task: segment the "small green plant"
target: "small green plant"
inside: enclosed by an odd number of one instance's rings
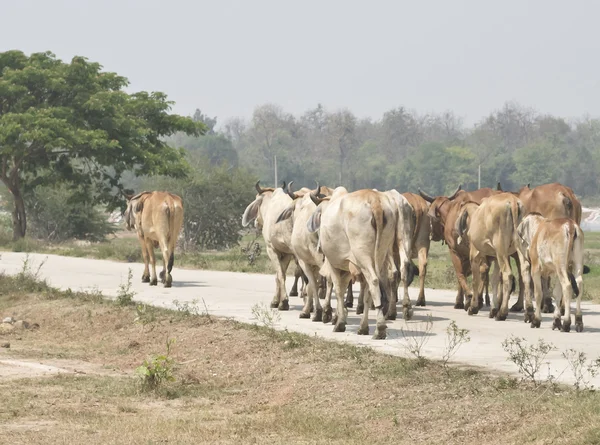
[[[537,344],[528,345],[525,338],[518,337],[511,335],[502,342],[502,347],[509,355],[508,360],[512,361],[517,367],[520,374],[526,379],[530,381],[537,387],[540,382],[537,377],[545,358],[549,352],[555,349],[554,345],[546,342],[540,338]]]
[[[444,352],[442,358],[442,364],[446,370],[449,361],[463,344],[470,342],[469,330],[465,329],[460,329],[453,319],[446,330],[446,342]]]
[[[147,325],[152,325],[156,319],[155,309],[151,306],[144,304],[136,304],[136,316],[133,323],[140,324],[142,333]]]
[[[127,282],[119,284],[119,290],[117,294],[116,300],[119,305],[123,306],[127,306],[133,304],[133,298],[135,295],[135,291],[132,290],[133,284],[132,286],[133,273],[131,267],[128,270]]]
[[[256,320],[264,326],[270,329],[275,329],[276,324],[282,319],[278,311],[267,306],[263,303],[256,303],[251,309],[252,314]]]
[[[410,354],[420,361],[424,361],[423,350],[424,346],[429,340],[433,325],[432,314],[428,313],[426,321],[419,323],[411,323],[412,330],[401,328],[400,331],[405,341],[403,344],[404,349]],[[405,319],[406,328],[408,328],[408,324]]]
[[[179,313],[186,316],[195,315],[200,315],[201,311],[198,305],[198,300],[195,299],[190,302],[181,302],[178,300],[173,300],[173,304]]]
[[[587,356],[584,352],[575,350],[571,348],[563,352],[562,356],[566,359],[575,379],[574,386],[577,391],[582,389],[591,390],[594,388],[590,383],[590,378],[595,378],[598,374],[600,370],[600,358],[587,362]]]
[[[166,353],[164,354],[156,355],[146,360],[136,369],[136,373],[141,381],[142,390],[146,391],[151,390],[156,390],[166,382],[171,382],[175,381],[174,372],[175,363],[173,358],[170,355],[172,347],[175,343],[176,339],[172,338],[167,340],[166,345]]]

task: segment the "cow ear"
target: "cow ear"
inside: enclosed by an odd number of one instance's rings
[[[457,231],[460,237],[463,237],[467,230],[467,226],[468,212],[466,209],[464,209],[458,220],[458,229]]]
[[[141,212],[143,209],[143,204],[144,204],[143,200],[140,199],[136,204],[135,207],[135,211],[137,212]]]
[[[277,223],[284,221],[290,218],[293,214],[295,207],[295,202],[291,202],[293,203],[290,205],[285,209],[284,209],[277,219],[276,222]]]
[[[257,218],[261,203],[262,203],[262,194],[250,204],[247,207],[244,212],[242,222],[242,226],[246,227],[253,221]]]
[[[319,230],[321,222],[321,216],[322,212],[321,211],[321,207],[318,207],[316,211],[312,214],[307,223],[307,228],[310,233],[313,233]]]

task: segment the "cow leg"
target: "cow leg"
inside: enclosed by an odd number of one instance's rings
[[[530,291],[525,289],[524,274],[522,264],[524,262],[526,262],[526,260],[522,258],[520,253],[516,253],[512,256],[515,261],[519,275],[519,292],[517,301],[510,309],[511,312],[519,312],[523,310],[524,304],[523,305],[525,294]],[[526,303],[526,307],[532,307],[532,305],[528,306]]]
[[[544,278],[542,282],[543,286],[543,292],[544,298],[543,303],[543,313],[554,313],[554,307],[552,303],[552,297],[550,291],[551,277],[549,276]],[[559,286],[559,284],[556,285]]]
[[[494,269],[492,274],[490,283],[492,288],[493,293],[492,306],[489,314],[489,318],[494,318],[499,311],[501,305],[502,297],[502,291],[501,276],[499,266],[495,258],[493,261]]]
[[[554,291],[556,308],[554,314],[554,318],[560,318],[561,314],[561,303],[564,303],[564,315],[562,325],[562,332],[570,332],[571,324],[571,303],[573,291],[569,278],[565,269],[559,273],[558,281],[560,282],[555,285],[555,293]],[[562,289],[561,295],[560,297],[557,289]]]
[[[459,290],[456,301],[454,307],[456,309],[468,309],[472,295],[468,286],[465,275],[464,263],[460,256],[454,251],[450,251],[451,260],[455,269],[456,274],[459,286]],[[465,299],[467,304],[465,306]]]
[[[323,323],[328,323],[332,321],[332,315],[331,300],[333,289],[333,282],[331,278],[327,278],[326,283],[325,300],[323,306],[323,315],[322,319]]]
[[[324,299],[326,298],[327,280],[326,278],[320,275],[319,276],[319,297],[320,299]]]
[[[302,276],[302,270],[298,260],[296,258],[295,263],[296,261],[296,266],[294,276],[294,282],[291,290],[289,294],[289,296],[293,296],[294,297],[298,296],[298,282],[299,280]]]
[[[167,242],[163,238],[159,243],[163,258],[163,269],[160,274],[161,281],[164,285],[165,288],[170,288],[172,284],[172,277],[168,268],[169,261],[171,254]]]
[[[308,294],[303,308],[300,314],[299,313],[299,318],[308,319],[313,308],[313,304],[312,297],[316,295],[315,277],[313,276],[312,267],[302,260],[297,259],[299,264],[309,278],[309,285]],[[320,310],[320,302],[318,302]]]
[[[483,297],[484,287],[489,287],[489,275],[490,263],[487,257],[481,262],[480,266],[480,276],[482,280],[481,287],[481,293],[477,293],[478,310],[482,309],[484,305],[484,299]]]
[[[331,275],[336,294],[337,301],[336,316],[337,319],[334,328],[334,332],[345,332],[347,321],[347,308],[344,307],[344,293],[351,278],[350,272],[332,269]]]
[[[408,291],[408,287],[414,276],[414,272],[413,270],[414,266],[410,258],[412,250],[411,240],[404,239],[399,247],[400,279],[404,293],[402,306],[403,308],[403,318],[406,320],[410,320],[413,315],[413,310]],[[395,303],[394,308],[395,310]]]
[[[510,257],[506,256],[501,256],[498,260],[502,277],[503,286],[502,299],[502,303],[499,311],[495,318],[498,321],[502,321],[506,320],[509,310],[508,306],[510,297],[513,277],[510,262]]]
[[[483,292],[482,271],[486,270],[482,268],[482,263],[485,262],[485,257],[472,246],[470,255],[471,259],[471,266],[473,278],[473,288],[474,292],[471,297],[467,297],[467,301],[465,307],[469,315],[476,315],[479,311],[479,305],[473,301],[476,296],[479,297]]]
[[[360,289],[358,299],[356,311],[356,315],[360,315],[364,313],[365,298],[366,285],[363,280],[361,275],[358,281],[360,285]]]
[[[151,269],[152,275],[150,283],[151,286],[155,286],[159,283],[158,282],[156,271],[156,262],[154,248],[154,242],[151,240],[147,239],[146,242],[146,247],[148,254],[149,260],[151,264]]]
[[[419,295],[416,304],[416,306],[426,307],[424,287],[425,289],[425,280],[427,271],[428,251],[426,247],[422,247],[418,252],[419,272],[419,276],[420,286]]]
[[[285,284],[286,278],[286,274],[288,267],[294,256],[290,254],[284,255],[283,253],[280,257],[281,271],[281,278],[279,282],[279,290],[278,294],[279,300],[278,310],[283,311],[289,310],[289,302],[286,288]]]
[[[372,300],[376,308],[377,314],[377,322],[373,339],[386,339],[386,319],[384,315],[384,310],[383,306],[387,303],[386,301],[385,288],[387,283],[382,282],[377,276],[373,266],[369,267],[361,268],[368,288],[368,300],[365,304],[365,309],[363,314],[358,332],[359,335],[368,335],[369,331],[368,315],[371,301]]]
[[[539,328],[541,325],[542,303],[543,299],[542,282],[542,278],[540,272],[532,263],[531,274],[534,287],[534,293],[536,305],[535,312],[531,325],[532,328]]]
[[[314,315],[312,319],[313,322],[321,322],[322,320],[323,310],[320,301],[319,294],[320,276],[319,271],[319,267],[315,266],[308,266],[307,270],[308,272],[306,275],[308,279],[308,284],[306,285],[307,291],[307,298],[313,300],[314,304]],[[312,277],[309,277],[309,274],[312,274]]]
[[[346,308],[352,308],[353,306],[353,301],[354,299],[352,287],[352,281],[349,282],[351,283],[349,283],[346,295],[345,304]]]
[[[486,307],[490,307],[489,284],[490,286],[489,280],[489,276],[490,268],[488,263],[488,266],[482,278],[484,282],[485,290],[485,303]]]
[[[149,262],[149,257],[148,250],[146,244],[146,243],[141,237],[139,240],[141,245],[142,255],[144,263],[144,271],[142,275],[142,283],[149,283],[150,281]]]
[[[289,304],[285,287],[285,276],[289,263],[293,257],[292,255],[280,254],[276,253],[271,247],[267,246],[267,253],[275,269],[276,275],[275,274],[276,288],[275,295],[271,303],[271,308],[279,308],[279,310],[289,310]]]
[[[576,332],[582,332],[584,327],[582,318],[581,305],[581,301],[583,293],[583,283],[581,271],[578,271],[576,279],[576,283],[578,287],[578,292],[576,304],[575,322],[575,326]],[[565,311],[566,313],[566,306]]]
[[[400,282],[399,275],[398,271],[394,271],[392,280],[389,286],[390,291],[388,299],[388,307],[386,316],[386,320],[395,320],[397,317],[398,290]],[[375,309],[375,307],[372,298],[369,308],[371,309]],[[364,286],[367,286],[366,282]]]

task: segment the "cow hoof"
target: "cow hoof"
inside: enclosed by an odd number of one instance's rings
[[[364,306],[362,305],[358,305],[360,306],[357,306],[356,310],[356,314],[359,315],[363,314],[364,312]]]
[[[346,323],[342,322],[338,323],[336,323],[333,330],[335,332],[345,332],[346,328]]]
[[[302,319],[309,319],[310,317],[310,313],[301,312],[299,315],[299,318]]]
[[[480,309],[480,307],[472,306],[468,308],[468,315],[477,315]]]
[[[489,295],[486,294],[485,299],[485,305],[486,307],[490,307],[490,299]]]
[[[168,282],[164,282],[164,288],[171,288],[172,286],[172,281],[166,281]]]
[[[553,313],[555,309],[554,305],[552,304],[545,304],[543,307],[542,312],[545,313]]]
[[[521,312],[523,309],[523,304],[518,302],[514,304],[510,309],[511,312]]]
[[[288,311],[289,309],[289,304],[288,300],[284,300],[279,303],[278,308],[279,311]]]
[[[559,329],[557,330],[562,330],[562,326],[561,319],[559,318],[555,318],[553,322],[552,330]]]
[[[404,320],[411,320],[413,316],[414,312],[412,308],[410,307],[405,307],[407,306],[403,307],[403,316]]]
[[[416,302],[416,306],[421,307],[425,307],[426,305],[425,298],[423,297],[424,298],[419,297]]]
[[[368,325],[364,327],[362,326],[360,326],[357,332],[358,335],[369,335],[369,327]]]
[[[277,301],[272,301],[270,304],[270,308],[277,308],[279,304],[279,302]]]
[[[481,310],[484,306],[484,302],[483,297],[479,297],[478,300],[478,310]]]
[[[464,307],[465,311],[468,311],[471,305],[472,300],[472,296],[467,296],[465,300],[465,302]]]
[[[149,282],[150,286],[157,286],[158,282],[156,278],[151,281],[150,280],[150,284]]]
[[[296,291],[291,291],[289,294],[289,296],[293,297],[297,297],[298,296],[298,292]]]
[[[347,301],[345,303],[345,307],[348,308],[353,308],[353,302]]]
[[[534,316],[531,321],[531,328],[540,328],[541,324],[541,319],[536,319]]]
[[[375,307],[373,301],[370,306],[370,310],[375,310]]]
[[[460,301],[462,302],[459,302],[455,303],[454,308],[455,309],[464,309],[465,305],[464,306],[464,302]]]
[[[570,332],[571,328],[571,320],[565,320],[562,325],[561,331],[564,332]]]
[[[149,283],[150,281],[150,277],[148,276],[142,276],[142,283]]]
[[[534,318],[534,313],[533,308],[528,308],[524,316],[524,322],[527,323],[533,322]]]
[[[331,322],[334,325],[336,325],[338,320],[338,315],[336,314],[334,315],[333,316]]]
[[[382,340],[386,339],[386,327],[379,327],[379,325],[376,329],[374,334],[372,338],[375,340]]]
[[[386,320],[396,320],[397,316],[397,313],[395,312],[388,312],[385,317]]]
[[[321,322],[323,318],[323,310],[321,309],[317,309],[312,319],[313,322]]]
[[[582,316],[577,316],[576,314],[575,319],[575,326],[576,332],[582,332],[583,330],[584,324],[583,326]]]
[[[565,312],[565,308],[561,306],[561,316],[564,316]]]
[[[332,321],[332,311],[331,307],[328,308],[323,310],[322,322],[324,323],[328,323]]]
[[[495,320],[498,321],[505,321],[507,317],[507,313],[500,311],[499,311],[495,317]]]
[[[498,309],[497,308],[493,308],[490,310],[489,317],[490,318],[495,318],[496,314],[498,313]]]

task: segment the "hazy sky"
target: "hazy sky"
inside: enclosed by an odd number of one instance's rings
[[[512,99],[543,112],[573,117],[589,114],[600,118],[600,2],[577,0],[565,1],[543,0],[434,0],[388,1],[278,0],[214,1],[189,0],[0,0],[0,51],[17,48],[27,53],[50,50],[65,60],[80,54],[130,79],[132,90],[164,91],[176,103],[175,112],[191,115],[196,107],[222,121],[231,116],[249,117],[256,105],[274,101],[296,115],[321,103],[329,110],[347,107],[359,116],[379,119],[385,111],[401,105],[420,112],[453,110],[472,123]]]

